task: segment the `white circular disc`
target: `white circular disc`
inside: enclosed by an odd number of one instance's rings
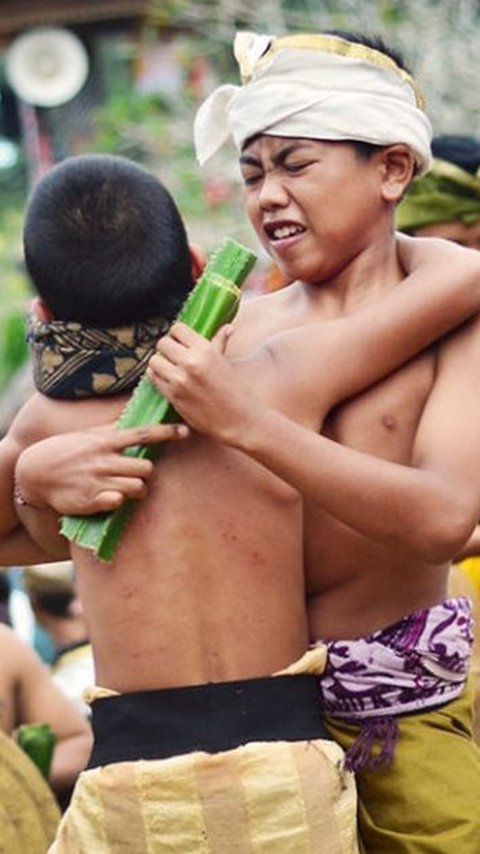
[[[88,76],[88,58],[86,50],[79,38],[70,31],[64,29],[39,27],[31,29],[15,39],[5,55],[5,70],[8,81],[16,95],[22,100],[33,105],[45,107],[58,106],[72,99],[82,88]]]

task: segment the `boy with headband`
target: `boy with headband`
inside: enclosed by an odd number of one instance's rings
[[[442,660],[432,674],[436,705],[461,693],[468,656],[468,612],[463,600],[446,607],[460,633],[444,631],[443,565],[468,535],[478,512],[480,450],[469,436],[459,436],[462,453],[455,452],[451,424],[431,426],[430,401],[441,409],[458,348],[472,346],[475,321],[436,348],[411,358],[432,335],[425,332],[436,312],[437,336],[478,308],[478,258],[449,245],[438,245],[437,285],[405,285],[393,223],[394,209],[416,170],[429,168],[429,128],[409,77],[390,56],[351,37],[297,37],[252,39],[244,90],[224,89],[201,111],[196,130],[200,157],[208,157],[219,129],[231,127],[240,150],[247,212],[262,242],[293,284],[282,290],[244,304],[223,354],[224,337],[210,344],[182,325],[174,325],[150,363],[150,375],[194,430],[190,438],[170,448],[151,474],[148,491],[111,566],[103,566],[79,548],[73,548],[80,589],[98,655],[97,680],[109,690],[97,695],[99,754],[108,742],[108,763],[95,761],[80,781],[54,850],[63,852],[78,833],[98,851],[116,850],[111,840],[158,828],[158,850],[203,851],[353,851],[351,777],[336,765],[335,746],[323,740],[311,714],[315,693],[301,696],[299,677],[323,669],[311,656],[330,649],[333,663],[346,651],[345,667],[327,664],[324,701],[343,739],[341,700],[346,697],[349,729],[352,707],[370,713],[372,704],[359,681],[360,704],[336,677],[365,667],[347,639],[370,634],[414,611],[426,612],[426,635],[430,635],[430,608],[443,645],[454,645],[453,662]],[[24,452],[17,467],[20,489],[31,504],[47,501],[60,512],[78,509],[75,468],[93,493],[120,487],[112,456],[98,445],[96,462],[108,461],[107,476],[71,450],[72,436],[48,441],[62,474],[45,470],[46,442]],[[452,741],[468,778],[460,817],[443,814],[440,838],[435,814],[422,813],[421,841],[439,853],[452,826],[460,850],[473,853],[477,816],[467,795],[477,787],[478,776],[468,737],[459,738],[448,721],[439,734]],[[381,804],[373,835],[364,834],[368,851],[413,851],[411,819],[396,803],[381,826]],[[251,681],[260,692],[251,727],[226,744],[240,696],[226,710],[227,692],[249,690]],[[168,758],[146,763],[126,762],[167,749],[165,695],[180,703],[182,745]],[[441,312],[433,295],[445,285],[445,264],[457,262],[472,273],[468,284]],[[131,729],[134,754],[108,738],[129,706],[137,725],[142,712],[143,748]],[[128,825],[113,818],[114,793],[135,805]],[[388,787],[416,802],[418,791],[402,792],[395,770],[379,773]],[[149,728],[144,702],[151,694],[163,725]],[[23,507],[22,516],[45,529],[47,511]],[[375,727],[387,698],[381,683],[373,699]],[[473,411],[472,380],[463,364],[462,389]],[[214,729],[192,744],[196,718]],[[411,633],[399,632],[403,645],[420,633],[415,619]],[[396,317],[386,338],[386,316],[396,304]],[[268,675],[280,672],[292,674],[289,684]],[[407,313],[406,305],[417,298],[417,317]],[[430,663],[420,656],[420,683]],[[366,829],[372,804],[365,797]],[[433,509],[437,527],[425,526]],[[307,589],[309,628],[305,620],[305,584]],[[308,633],[316,642],[307,655]]]
[[[314,418],[298,426],[255,400],[253,393],[238,383],[222,388],[220,369],[209,364],[209,374],[189,369],[195,349],[205,350],[186,330],[173,328],[151,363],[152,376],[190,426],[245,453],[298,489],[304,497],[305,562],[310,637],[327,642],[328,662],[320,685],[333,736],[346,748],[349,766],[358,770],[361,833],[367,852],[474,852],[478,850],[480,759],[471,737],[471,697],[466,687],[472,631],[468,601],[445,598],[449,565],[472,530],[480,512],[480,409],[477,392],[480,363],[480,323],[476,319],[366,392],[331,410],[318,437]],[[220,87],[200,109],[195,127],[199,158],[203,163],[229,133],[240,150],[247,211],[261,241],[293,284],[277,298],[277,311],[301,312],[306,298],[316,318],[342,317],[377,300],[382,290],[399,281],[392,216],[413,172],[421,176],[430,166],[430,129],[418,90],[407,72],[386,54],[351,37],[297,35],[236,41],[244,82],[242,87]],[[315,398],[318,364],[311,361],[310,397],[304,392],[304,407]],[[205,418],[212,397],[223,418]],[[229,352],[235,356],[235,336]]]

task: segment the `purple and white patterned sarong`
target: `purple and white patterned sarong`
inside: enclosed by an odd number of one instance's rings
[[[464,597],[448,599],[432,608],[417,611],[386,628],[360,639],[327,641],[328,656],[326,669],[321,679],[321,686],[325,715],[361,725],[361,735],[347,754],[347,765],[353,769],[366,764],[373,768],[391,760],[398,731],[395,717],[440,706],[459,696],[465,687],[473,639],[473,620],[470,601]],[[372,758],[371,749],[376,740],[382,742],[383,748],[379,756]]]

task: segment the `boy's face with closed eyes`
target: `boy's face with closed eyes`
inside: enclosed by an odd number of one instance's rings
[[[289,280],[299,280],[313,284],[323,283],[340,274],[359,254],[368,249],[383,231],[379,226],[393,213],[391,207],[386,205],[383,190],[386,176],[385,153],[388,149],[380,148],[368,157],[361,155],[351,142],[331,142],[318,140],[261,135],[245,146],[240,158],[246,212],[263,245]]]

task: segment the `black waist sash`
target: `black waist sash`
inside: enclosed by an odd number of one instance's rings
[[[154,691],[136,692],[99,699],[92,704],[92,724],[94,735],[94,745],[88,768],[124,761],[158,759],[198,751],[213,753],[228,750],[249,742],[268,741],[293,741],[330,738],[324,725],[318,675],[303,675],[271,677],[192,686]]]

